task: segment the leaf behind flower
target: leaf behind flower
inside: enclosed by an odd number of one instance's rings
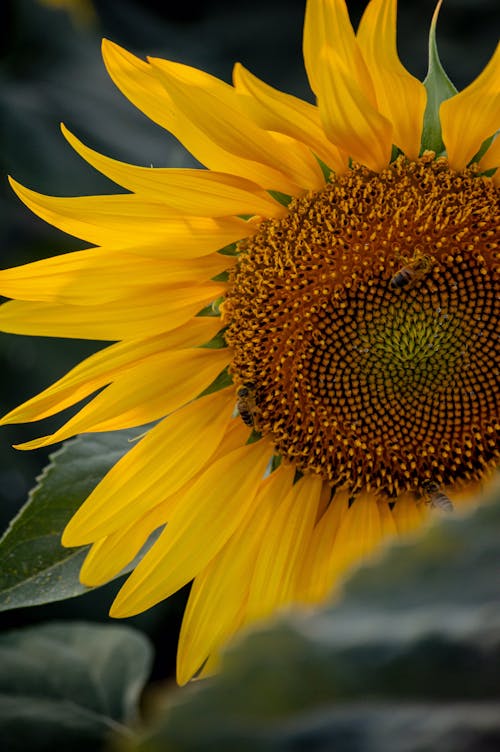
[[[107,472],[131,447],[131,443],[145,432],[142,427],[121,431],[82,435],[66,443],[52,455],[50,463],[39,477],[37,486],[31,491],[27,502],[13,520],[0,541],[0,611],[21,607],[37,605],[78,596],[90,590],[79,582],[79,572],[89,547],[64,548],[60,542],[62,532],[68,521]],[[137,557],[122,573],[131,570],[137,562]]]

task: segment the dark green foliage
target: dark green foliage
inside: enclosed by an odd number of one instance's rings
[[[78,580],[78,574],[88,548],[63,548],[60,542],[61,533],[71,517],[111,467],[133,446],[130,441],[135,439],[143,432],[142,427],[123,431],[84,435],[68,442],[51,456],[51,461],[38,480],[38,484],[31,493],[28,501],[10,525],[0,542],[0,610],[4,610],[50,602],[76,596],[88,591]]]
[[[106,626],[88,623],[50,623],[9,633],[0,637],[0,748],[6,752],[45,752],[89,750],[96,752],[107,747],[110,738],[130,737],[131,733],[125,725],[135,722],[139,697],[150,670],[151,650],[147,639],[139,632],[120,625]]]

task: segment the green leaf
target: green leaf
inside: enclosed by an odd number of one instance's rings
[[[130,737],[130,732],[122,725],[136,720],[139,697],[149,673],[151,664],[151,650],[148,640],[140,633],[127,627],[70,622],[49,624],[8,633],[0,637],[0,747],[11,752],[52,752],[56,750],[107,750],[111,734],[116,738]]]
[[[63,548],[60,542],[61,534],[68,521],[108,471],[131,447],[130,441],[142,434],[142,427],[124,431],[83,435],[68,442],[51,456],[51,461],[40,476],[38,484],[30,493],[28,501],[11,523],[0,542],[0,611],[19,607],[35,605],[77,596],[90,590],[79,583],[78,574],[89,547]],[[136,563],[136,559],[125,571],[130,571]]]
[[[441,2],[439,2],[434,13],[429,33],[429,41],[428,46],[429,52],[428,73],[423,83],[427,91],[427,104],[424,116],[421,150],[432,150],[438,155],[445,151],[441,133],[441,126],[439,118],[439,109],[442,102],[456,94],[457,90],[448,77],[441,63],[438,53],[436,38],[436,25]]]
[[[500,488],[497,484],[496,504],[486,504],[470,517],[457,514],[430,527],[420,538],[403,540],[353,576],[345,588],[342,601],[312,612],[295,612],[234,642],[226,653],[220,674],[211,679],[197,682],[176,693],[163,720],[139,742],[127,748],[139,752],[233,752],[293,752],[297,750],[351,750],[358,752],[421,752],[492,749],[500,740],[500,578]]]

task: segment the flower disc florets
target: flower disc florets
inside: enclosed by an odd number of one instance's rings
[[[495,289],[498,276],[498,191],[491,182],[472,171],[452,172],[447,161],[427,152],[417,163],[400,157],[380,174],[356,165],[348,173],[332,179],[325,189],[291,202],[287,218],[264,222],[258,234],[241,244],[241,254],[225,304],[226,340],[233,350],[232,371],[236,383],[251,385],[255,399],[255,427],[260,433],[271,436],[277,451],[303,471],[313,471],[333,485],[348,483],[350,489],[373,488],[391,497],[407,489],[420,492],[427,481],[442,485],[476,479],[498,459],[498,420],[495,391],[498,375],[498,325],[500,304]]]

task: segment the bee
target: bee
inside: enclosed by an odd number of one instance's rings
[[[245,425],[253,428],[254,422],[254,418],[257,411],[255,388],[254,384],[250,382],[247,382],[237,390],[237,400],[236,407]]]
[[[390,281],[391,288],[396,289],[410,289],[423,277],[428,273],[432,265],[432,261],[430,257],[420,254],[415,256],[403,267],[394,274]]]
[[[450,513],[454,511],[453,504],[446,494],[441,491],[437,483],[429,480],[423,483],[422,486],[423,491],[429,496],[429,504],[432,508],[437,509],[443,512]]]

